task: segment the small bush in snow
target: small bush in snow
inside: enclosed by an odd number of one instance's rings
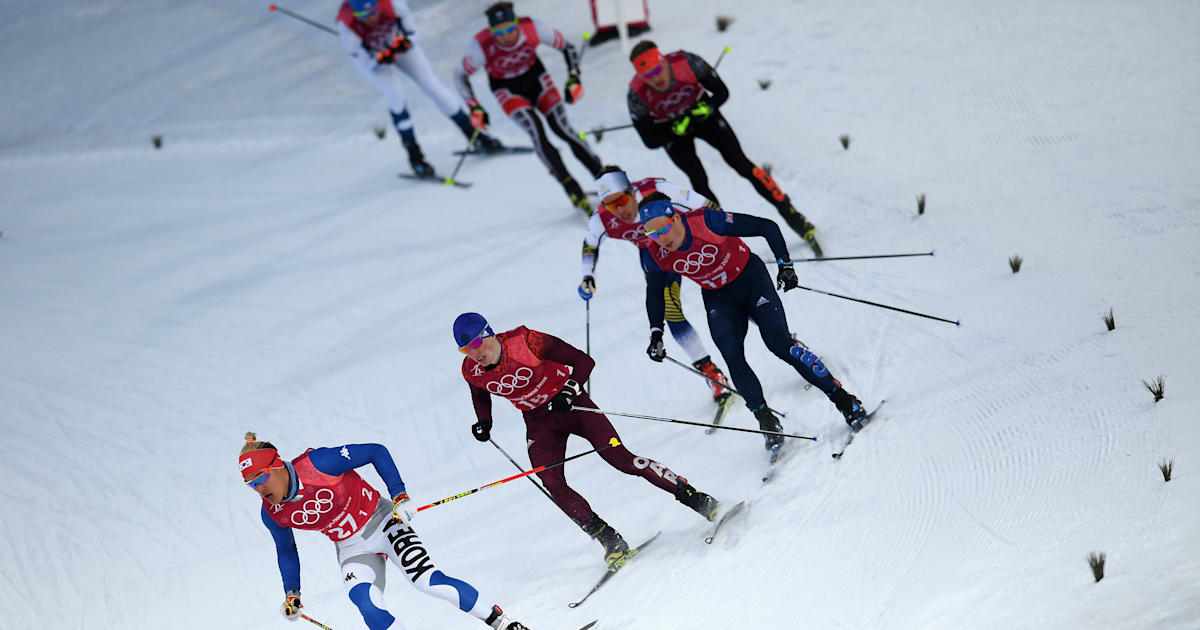
[[[152,144],[156,150],[161,149],[162,145],[163,139],[162,135],[157,134],[152,136]]]
[[[1143,384],[1148,391],[1154,396],[1154,402],[1156,403],[1164,397],[1164,375],[1160,375],[1152,382],[1143,381]]]
[[[757,81],[761,89],[765,91],[772,85],[772,81],[769,79],[759,79]]]
[[[1158,465],[1164,479],[1164,482],[1168,482],[1172,479],[1173,465],[1173,460],[1165,459],[1158,464]]]
[[[918,214],[923,215],[925,208],[926,196],[923,192],[917,196],[917,204]],[[847,138],[847,142],[843,145],[848,144],[848,136]]]
[[[380,126],[376,126],[372,129],[379,140],[383,140],[386,135],[386,127]]]
[[[844,150],[848,150],[849,145],[851,139],[849,135],[844,134],[839,137],[840,142],[844,149]]]
[[[1104,317],[1104,320],[1106,324],[1108,332],[1115,329],[1115,320],[1112,307]]]
[[[724,32],[734,21],[736,19],[730,16],[721,15],[717,15],[716,18],[716,26],[719,32]]]
[[[1009,258],[1009,264],[1013,274],[1019,273],[1023,261],[1022,257],[1018,255],[1015,255]]]
[[[1088,562],[1094,577],[1096,583],[1102,580],[1104,576],[1104,570],[1106,559],[1106,552],[1093,552],[1088,555]]]

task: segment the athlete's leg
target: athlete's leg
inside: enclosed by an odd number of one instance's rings
[[[567,142],[576,158],[587,168],[593,177],[597,177],[603,167],[601,160],[592,150],[585,140],[573,129],[567,117],[566,107],[558,97],[558,91],[551,87],[552,91],[543,92],[543,96],[553,94],[555,99],[539,99],[539,108],[546,117],[549,126],[553,133],[563,140]],[[543,100],[554,100],[553,104],[542,107]]]
[[[675,165],[687,175],[694,190],[700,194],[718,205],[720,205],[714,192],[710,189],[707,174],[695,151],[694,140],[689,136],[676,139],[665,146],[667,153]]]
[[[806,380],[828,395],[836,388],[836,381],[816,355],[794,342],[791,336],[781,300],[762,261],[756,256],[752,256],[746,268],[738,279],[746,281],[751,291],[750,295],[753,305],[749,314],[757,325],[764,343],[772,353],[791,366]]]
[[[374,553],[366,553],[343,560],[341,564],[344,585],[350,599],[359,610],[369,630],[403,630],[404,626],[399,622],[386,610],[383,595],[385,584],[385,565],[383,559]]]
[[[458,97],[441,81],[437,77],[427,57],[424,53],[420,45],[414,44],[409,50],[396,58],[394,65],[411,77],[435,103],[443,115],[450,117],[456,113],[462,111],[462,105]]]
[[[735,281],[718,290],[701,290],[711,335],[726,364],[731,379],[744,400],[747,407],[753,410],[760,409],[765,402],[760,381],[749,365],[744,354],[744,341],[748,326],[748,317],[743,304],[743,279],[740,275]]]
[[[669,274],[664,288],[665,314],[667,325],[674,339],[684,350],[690,359],[694,363],[708,356],[701,339],[683,313],[680,297],[680,289],[681,279],[678,274]]]
[[[696,137],[702,139],[718,150],[728,165],[751,183],[757,193],[769,203],[775,207],[782,217],[789,219],[798,212],[792,207],[791,201],[768,172],[757,166],[746,156],[734,131],[720,113],[716,112],[695,130]],[[799,219],[803,221],[803,215],[799,215]]]
[[[592,412],[573,411],[565,414],[567,425],[574,434],[585,438],[596,448],[609,445],[611,439],[615,438],[622,443],[617,446],[604,449],[598,453],[609,465],[624,473],[641,477],[663,490],[674,493],[679,477],[669,469],[654,460],[636,455],[628,450],[610,422],[604,415]],[[585,394],[576,398],[576,405],[596,408],[595,403]]]
[[[549,416],[550,411],[526,418],[528,453],[533,468],[560,460],[564,457],[568,433],[557,428],[557,418]],[[557,505],[576,523],[582,524],[595,513],[586,500],[566,483],[563,467],[559,466],[537,473],[543,485]]]
[[[387,519],[380,532],[384,536],[388,558],[418,590],[453,604],[461,610],[485,621],[492,615],[492,603],[481,598],[476,588],[464,581],[445,574],[435,566],[424,544],[410,525],[405,525],[395,519]]]

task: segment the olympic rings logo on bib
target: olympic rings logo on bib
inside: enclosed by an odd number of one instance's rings
[[[665,108],[670,109],[674,109],[682,103],[690,104],[694,98],[697,92],[696,86],[689,84],[681,85],[678,90],[669,94],[662,98],[662,103]]]
[[[321,516],[330,511],[333,507],[333,501],[334,495],[333,491],[327,488],[323,488],[318,490],[314,498],[304,502],[300,511],[293,512],[291,519],[294,524],[299,526],[312,525],[318,522]]]
[[[517,389],[524,387],[528,385],[534,373],[532,369],[527,367],[520,367],[511,375],[505,375],[500,380],[488,382],[486,388],[490,393],[500,396],[507,396],[513,393]]]
[[[686,258],[676,260],[673,265],[674,272],[685,275],[691,275],[697,273],[704,267],[714,263],[719,250],[717,246],[710,244],[706,244],[699,251],[688,254]]]
[[[514,51],[499,55],[492,60],[495,67],[501,70],[508,70],[516,68],[523,68],[531,65],[536,57],[536,53],[532,47],[524,46]]]

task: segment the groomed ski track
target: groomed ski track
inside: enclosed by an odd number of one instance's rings
[[[751,502],[710,547],[701,541],[707,524],[662,492],[589,458],[567,465],[568,480],[631,542],[663,529],[653,548],[576,610],[568,609],[603,569],[599,549],[528,483],[512,483],[423,513],[414,523],[441,569],[473,584],[535,630],[578,627],[599,617],[597,630],[685,628],[1194,628],[1200,612],[1200,424],[1197,420],[1200,331],[1200,179],[1200,7],[1193,3],[1057,2],[753,3],[720,35],[712,17],[734,10],[726,2],[651,2],[654,41],[708,57],[732,47],[720,70],[734,94],[723,109],[751,158],[774,164],[774,177],[816,224],[827,255],[937,250],[934,258],[798,265],[803,284],[961,320],[962,329],[797,290],[783,296],[792,328],[865,403],[887,397],[886,411],[837,463],[828,456],[844,425],[834,409],[749,333],[746,352],[787,431],[829,436],[824,443],[795,442],[771,485],[760,484],[766,457],[758,436],[612,418],[625,443],[724,500]],[[243,431],[254,430],[293,457],[306,447],[375,440],[392,450],[414,500],[434,500],[514,473],[509,461],[471,437],[472,410],[448,328],[459,311],[480,310],[499,329],[525,324],[584,346],[584,308],[575,291],[584,221],[532,155],[467,161],[459,175],[475,185],[466,191],[397,180],[407,163],[393,131],[380,143],[370,127],[387,124],[383,102],[346,62],[334,37],[247,3],[96,0],[85,5],[23,4],[0,8],[4,117],[0,121],[0,427],[3,433],[0,625],[17,628],[284,628],[273,545],[233,465]],[[599,406],[702,421],[713,415],[706,385],[682,369],[647,361],[642,277],[630,245],[604,242],[591,314],[592,395]],[[343,590],[330,542],[316,534],[298,533],[306,614],[338,630],[363,627]],[[623,122],[628,63],[613,43],[586,53],[583,101],[568,110],[577,131]],[[413,2],[435,70],[447,80],[489,2]],[[391,570],[386,603],[410,630],[482,627],[444,603],[419,595]],[[416,134],[434,167],[448,173],[465,141],[410,82]],[[647,151],[630,130],[607,133],[596,151],[636,175],[683,178],[662,152]],[[776,214],[704,144],[699,151],[724,207],[776,219]],[[517,1],[518,11],[550,20],[572,39],[591,27],[586,2]],[[524,427],[508,403],[496,400],[494,438],[523,464]],[[502,141],[525,144],[476,75],[473,81]],[[684,285],[684,310],[711,350],[699,290]],[[295,0],[287,8],[330,22],[331,2]],[[1095,585],[1084,557],[1107,551],[1107,578]],[[1166,374],[1166,399],[1154,405],[1140,381]],[[543,47],[542,57],[559,85],[566,79],[560,55]],[[724,424],[753,428],[752,414],[737,406]],[[585,171],[558,140],[565,162],[587,190]],[[1155,464],[1174,457],[1175,479],[1165,485]],[[1112,306],[1118,328],[1106,333],[1101,317]],[[1015,276],[1005,260],[1016,253],[1026,260]]]

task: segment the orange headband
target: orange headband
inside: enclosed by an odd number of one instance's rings
[[[638,74],[644,74],[656,66],[661,62],[662,58],[660,51],[656,48],[652,48],[647,50],[633,59],[632,63],[635,69]]]

